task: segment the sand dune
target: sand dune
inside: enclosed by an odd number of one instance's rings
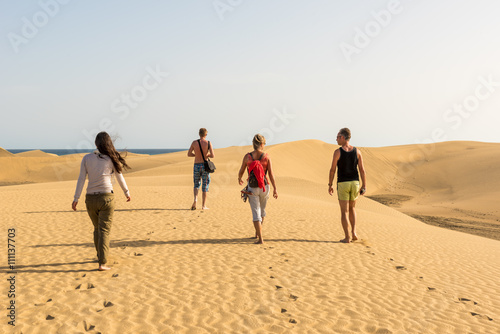
[[[12,156],[14,155],[10,152],[0,147],[0,157],[11,156]]]
[[[110,257],[113,268],[111,272],[97,272],[92,241],[92,228],[82,200],[76,212],[69,210],[82,156],[39,157],[0,157],[0,182],[35,182],[0,187],[1,230],[16,228],[16,286],[17,326],[13,328],[2,322],[0,332],[11,333],[397,333],[498,333],[500,317],[500,241],[427,225],[387,206],[365,197],[357,201],[360,241],[347,245],[339,243],[342,234],[336,200],[327,194],[328,173],[335,145],[312,140],[268,146],[277,178],[279,200],[270,199],[264,231],[265,244],[257,247],[249,237],[253,234],[250,210],[240,199],[236,176],[243,156],[251,147],[233,147],[216,150],[216,172],[211,185],[208,211],[188,211],[192,198],[192,160],[183,152],[154,156],[130,156],[128,161],[133,168],[125,174],[133,198],[129,204],[118,191]],[[497,213],[489,200],[497,199],[498,159],[490,154],[500,146],[494,144],[453,142],[438,144],[422,158],[412,151],[422,149],[415,146],[378,148],[362,148],[368,175],[368,192],[379,200],[425,216],[454,218],[448,214],[478,215],[477,221],[485,222]],[[2,280],[3,291],[7,291],[6,280]],[[489,199],[483,186],[488,185]]]
[[[23,157],[57,157],[58,155],[45,152],[44,152],[40,150],[30,150],[32,151],[28,151],[17,153],[16,156]]]

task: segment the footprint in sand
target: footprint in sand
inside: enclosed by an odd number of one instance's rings
[[[299,297],[292,294],[290,294],[289,298],[292,300],[296,301]]]
[[[49,299],[44,303],[35,304],[35,306],[43,306],[47,303],[51,302],[52,300],[53,299]]]
[[[398,270],[407,270],[407,268],[403,266],[396,266],[395,268]]]
[[[47,315],[46,320],[52,320],[56,318],[50,315]]]
[[[469,304],[478,305],[478,303],[469,299],[465,298],[458,298],[459,301],[465,304]]]
[[[113,274],[112,277],[118,277],[120,275],[118,274]]]
[[[287,312],[287,309],[281,308],[281,313],[283,313]]]
[[[143,256],[143,254],[142,253],[138,253],[134,252],[134,256]]]
[[[436,291],[436,288],[431,287],[427,287],[428,290],[431,291]]]
[[[85,321],[83,321],[85,331],[90,331],[96,328],[95,327],[95,326],[91,324],[89,324]]]
[[[103,302],[104,308],[106,308],[114,306],[114,304],[113,303],[109,301],[105,301],[104,304]],[[97,310],[96,312],[100,312],[104,310],[105,309],[99,309],[101,310]]]
[[[493,321],[493,319],[485,315],[477,314],[479,313],[470,312],[472,316],[476,316],[480,318],[486,319],[490,321]]]
[[[297,321],[294,319],[290,319],[289,322],[293,324],[297,324]]]
[[[275,286],[277,290],[284,288],[282,286],[276,285]]]
[[[91,289],[95,288],[95,287],[92,283],[88,283],[87,285],[87,289]],[[74,289],[77,290],[78,290],[82,288],[82,284],[80,284]]]

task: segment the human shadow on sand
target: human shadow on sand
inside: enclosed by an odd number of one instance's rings
[[[116,209],[113,211],[123,211],[127,212],[142,211],[193,211],[189,208],[185,209],[175,208],[165,209],[167,208],[139,208],[135,209]],[[53,211],[35,211],[25,212],[23,213],[30,214],[53,213],[74,213],[74,211],[70,210],[55,210]],[[87,213],[87,211],[85,210],[78,210],[77,213]]]
[[[88,272],[97,271],[97,269],[69,269],[65,270],[61,269],[55,269],[51,270],[47,269],[32,269],[35,268],[56,267],[60,267],[70,265],[80,265],[84,264],[97,263],[94,260],[84,261],[61,263],[34,264],[30,265],[16,265],[14,271],[8,267],[0,267],[0,271],[9,270],[13,272],[20,273],[55,273],[59,272],[63,273],[78,272]]]
[[[158,240],[118,240],[110,242],[110,248],[142,247],[149,247],[159,245],[172,245],[195,244],[253,244],[254,238],[226,238],[224,239],[197,239],[175,240],[164,241]],[[317,243],[340,243],[340,241],[322,240],[294,239],[273,239],[269,238],[264,240],[266,243],[281,242],[294,242]],[[36,245],[28,246],[33,248],[54,247],[94,247],[94,243],[74,243],[70,244],[54,244]]]

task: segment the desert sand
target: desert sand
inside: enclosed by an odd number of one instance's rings
[[[189,210],[192,200],[192,160],[183,152],[152,156],[130,155],[127,161],[133,169],[124,174],[133,200],[127,203],[119,187],[115,186],[117,204],[111,237],[111,272],[98,272],[92,240],[92,226],[82,198],[75,213],[71,206],[82,155],[48,156],[40,153],[14,155],[0,149],[0,223],[6,249],[8,229],[15,229],[15,274],[9,274],[5,254],[2,261],[1,296],[3,313],[0,333],[403,333],[500,333],[500,214],[498,204],[500,178],[498,144],[461,142],[362,149],[368,178],[367,196],[360,198],[357,203],[359,241],[349,244],[338,243],[343,236],[337,200],[327,194],[328,173],[335,145],[313,140],[267,146],[275,170],[279,199],[270,199],[264,230],[265,245],[254,245],[251,237],[254,233],[249,205],[241,201],[236,177],[241,160],[251,146],[215,150],[217,171],[213,175],[208,202],[209,210]],[[9,278],[15,275],[16,327],[8,326]],[[426,224],[410,216],[438,224],[447,224],[448,229]]]

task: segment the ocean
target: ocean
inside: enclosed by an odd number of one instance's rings
[[[142,154],[154,155],[161,154],[176,152],[187,150],[188,149],[127,149],[127,151],[131,153]],[[42,151],[48,153],[55,154],[60,156],[64,155],[80,153],[89,153],[95,150],[75,149],[39,149]],[[8,149],[6,150],[14,154],[29,151],[36,150],[34,149]],[[124,149],[118,149],[121,153]]]

